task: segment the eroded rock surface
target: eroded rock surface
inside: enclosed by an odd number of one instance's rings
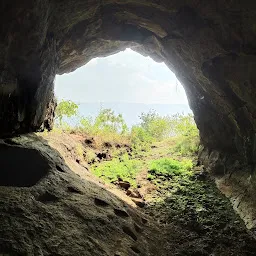
[[[5,147],[4,155],[6,166],[12,173],[12,179],[7,180],[5,174],[1,174],[0,195],[0,255],[88,255],[137,255],[135,250],[141,251],[140,255],[156,255],[157,249],[153,245],[158,238],[153,234],[159,232],[157,227],[143,223],[145,216],[110,192],[105,189],[100,183],[95,180],[83,179],[70,170],[59,153],[48,145],[46,141],[33,135],[16,138],[7,142],[0,141],[0,151]],[[137,233],[133,225],[142,227],[143,233]],[[41,173],[41,168],[48,172]],[[13,161],[8,161],[11,157]]]

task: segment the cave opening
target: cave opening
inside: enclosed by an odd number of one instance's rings
[[[64,100],[71,101],[77,104],[79,108],[79,115],[84,116],[94,116],[98,114],[101,109],[112,109],[116,112],[124,115],[124,119],[128,122],[128,127],[135,125],[140,121],[139,117],[142,112],[154,111],[161,116],[179,114],[193,114],[189,106],[185,90],[175,75],[166,65],[163,61],[156,61],[148,56],[144,56],[140,54],[132,49],[127,49],[118,53],[102,58],[94,58],[82,67],[70,73],[57,75],[55,82],[55,95],[58,101]],[[74,126],[74,120],[69,119],[69,123]]]
[[[199,145],[199,133],[193,118],[192,112],[188,104],[186,93],[180,82],[164,62],[144,56],[129,48],[116,54],[102,58],[94,58],[84,66],[71,73],[57,76],[55,83],[55,94],[59,103],[56,112],[56,128],[74,136],[79,135],[83,142],[75,154],[79,155],[75,162],[79,164],[85,162],[89,164],[88,169],[99,178],[109,183],[113,183],[126,192],[128,196],[142,199],[146,195],[142,195],[137,191],[149,186],[160,188],[167,180],[175,186],[183,180],[189,179],[190,172],[197,157]],[[148,169],[147,173],[141,170]]]

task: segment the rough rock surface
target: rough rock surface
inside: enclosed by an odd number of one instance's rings
[[[256,190],[256,179],[255,172],[249,164],[249,166],[245,164],[243,165],[238,161],[236,156],[229,157],[216,151],[208,152],[204,150],[199,157],[203,160],[206,170],[211,173],[211,175],[215,177],[216,184],[220,191],[228,197],[233,205],[234,210],[238,213],[245,223],[248,229],[251,230],[256,239],[256,202],[255,198]]]
[[[8,140],[0,141],[0,160],[11,173],[1,171],[0,176],[0,255],[14,256],[19,255],[101,255],[137,255],[134,251],[141,251],[140,255],[157,255],[157,249],[153,246],[155,241],[162,242],[153,233],[159,233],[158,229],[147,222],[144,215],[106,189],[96,180],[83,179],[70,170],[59,153],[48,145],[46,141],[31,135]],[[136,232],[135,227],[140,227],[141,233]]]

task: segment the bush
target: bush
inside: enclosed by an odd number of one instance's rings
[[[154,140],[159,141],[170,136],[171,128],[170,122],[170,118],[166,116],[167,117],[162,117],[156,113],[157,112],[151,110],[147,113],[142,113],[140,117],[141,120],[140,127],[144,129]]]
[[[136,154],[138,154],[143,151],[147,151],[149,150],[151,145],[152,145],[153,139],[151,135],[144,129],[141,127],[137,126],[133,126],[132,128],[130,137],[132,145],[133,151]]]
[[[180,154],[180,155],[187,156],[192,155],[198,153],[199,147],[199,137],[197,136],[192,137],[186,136],[181,136],[176,139],[177,141],[177,142],[174,148],[173,147],[173,151]]]
[[[121,114],[116,115],[113,110],[109,109],[102,109],[96,118],[94,122],[94,129],[98,130],[99,131],[111,132],[120,134],[124,134],[127,133],[128,129],[126,124]]]
[[[87,131],[85,132],[92,135],[94,132],[93,122],[93,118],[91,117],[83,117],[82,119],[81,117],[79,128],[77,128],[83,131]]]
[[[172,133],[176,136],[180,136],[178,135],[191,137],[198,136],[198,130],[196,125],[192,114],[185,115],[183,114],[178,114],[171,116],[171,122],[170,122],[172,129]]]
[[[199,146],[199,132],[196,125],[192,114],[184,115],[178,114],[172,116],[171,119],[172,134],[176,136],[176,140],[177,142],[173,150],[173,151],[178,153],[182,155],[189,155],[197,153]]]
[[[60,126],[64,125],[63,124],[62,119],[63,121],[63,117],[65,117],[69,118],[73,116],[77,115],[78,107],[78,105],[73,102],[69,100],[63,100],[59,102],[56,109],[56,114],[55,118],[59,123]]]
[[[171,177],[178,176],[182,176],[187,177],[192,175],[192,171],[191,170],[193,166],[192,162],[191,160],[187,160],[179,161],[169,158],[162,158],[160,159],[151,161],[149,165],[149,167],[148,178],[152,179],[156,179],[158,176]]]
[[[104,138],[105,141],[113,141],[118,142],[125,141],[125,140],[128,135],[128,128],[121,114],[115,114],[113,110],[109,109],[102,109],[96,117],[94,120],[92,117],[84,117],[80,120],[80,124],[78,128],[81,131],[85,132],[90,135],[97,136]]]

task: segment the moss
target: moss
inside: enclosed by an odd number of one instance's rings
[[[170,175],[168,178],[162,174],[156,175],[157,182],[154,182],[159,188],[151,200],[146,211],[147,212],[159,219],[160,223],[179,225],[190,232],[196,233],[200,237],[201,235],[204,240],[208,237],[213,241],[218,241],[222,239],[228,239],[227,243],[233,241],[236,236],[242,235],[244,226],[243,226],[242,222],[234,212],[228,199],[221,195],[211,180],[206,176],[204,176],[198,171],[185,172],[174,175]]]

